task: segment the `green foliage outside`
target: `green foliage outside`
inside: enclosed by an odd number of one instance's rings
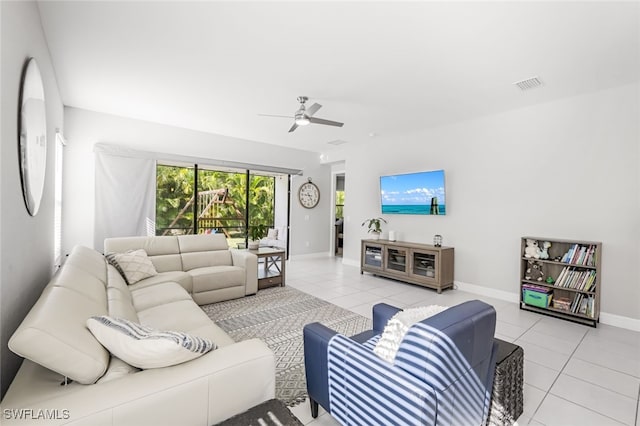
[[[194,168],[158,165],[156,178],[157,182],[156,195],[156,235],[188,234],[193,232],[194,213],[192,204],[185,209],[194,194]],[[198,192],[228,188],[227,203],[215,204],[213,208],[205,212],[199,221],[198,232],[204,232],[210,229],[227,234],[232,243],[244,241],[247,230],[245,226],[246,194],[246,174],[200,169],[198,176]],[[274,215],[274,196],[275,182],[274,177],[254,175],[250,175],[249,190],[249,226],[260,224],[273,227]],[[198,206],[198,210],[201,214],[205,206]]]
[[[335,215],[336,219],[343,218],[344,216],[344,212],[345,192],[343,191],[336,191],[336,210]]]

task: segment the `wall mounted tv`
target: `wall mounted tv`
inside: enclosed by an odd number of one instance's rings
[[[406,214],[429,215],[446,215],[446,208],[444,170],[438,170],[386,176],[380,176],[381,209],[383,214]]]

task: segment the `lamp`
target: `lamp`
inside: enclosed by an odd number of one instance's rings
[[[310,121],[307,115],[303,113],[297,113],[295,116],[295,123],[299,126],[305,126],[309,124],[311,122]]]

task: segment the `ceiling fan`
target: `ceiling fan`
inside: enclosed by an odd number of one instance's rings
[[[297,99],[300,105],[294,116],[289,116],[265,114],[257,114],[261,116],[292,118],[294,119],[294,123],[288,132],[292,132],[300,126],[305,126],[312,123],[315,124],[319,124],[342,127],[344,123],[314,117],[314,114],[323,106],[314,102],[308,109],[304,106],[309,97],[303,96],[299,96]]]

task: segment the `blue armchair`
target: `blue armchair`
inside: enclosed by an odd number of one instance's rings
[[[307,324],[303,331],[306,378],[312,416],[317,417],[319,404],[343,425],[484,425],[488,414],[496,359],[497,345],[494,341],[496,315],[493,307],[481,301],[475,300],[457,305],[411,326],[401,343],[393,365],[377,356],[373,350],[387,322],[399,309],[386,304],[378,304],[373,307],[373,329],[348,338],[319,323]]]

